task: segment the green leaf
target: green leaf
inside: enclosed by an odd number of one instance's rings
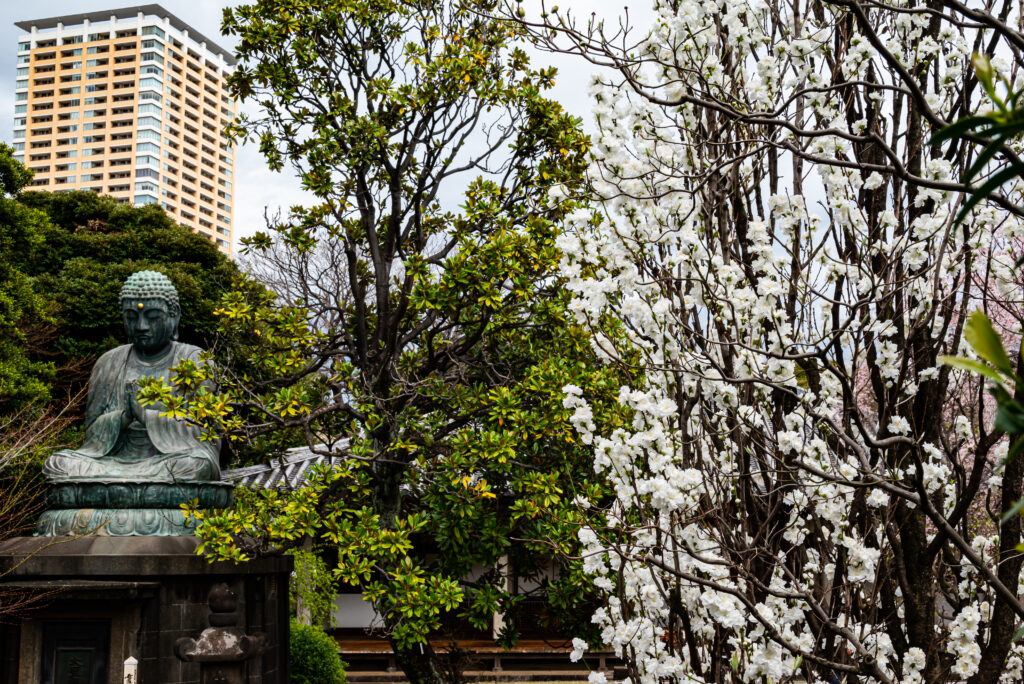
[[[980,311],[975,311],[970,317],[965,327],[965,338],[977,354],[1008,376],[1012,378],[1013,374],[1010,360],[1004,348],[1000,337],[985,314]]]
[[[945,365],[970,371],[989,378],[996,382],[1004,382],[1005,378],[995,371],[991,367],[974,360],[960,357],[944,356],[940,356],[937,360]]]
[[[959,224],[974,207],[989,196],[1005,183],[1014,178],[1020,176],[1024,176],[1024,162],[1019,162],[1008,167],[995,174],[984,184],[973,193],[957,215],[954,221],[954,225]]]
[[[1010,434],[1018,435],[1024,433],[1024,407],[1015,401],[1011,400],[1000,404],[995,417],[995,428]]]
[[[1007,455],[1003,461],[1004,465],[1012,462],[1016,460],[1024,450],[1024,439],[1017,439],[1013,444]]]
[[[969,183],[974,179],[976,175],[982,171],[987,163],[1001,150],[1006,139],[1005,135],[996,138],[989,142],[964,176],[964,182]]]
[[[999,525],[1001,526],[1020,512],[1024,507],[1024,498],[1023,498],[1016,501],[1012,507],[1001,516]]]
[[[986,55],[977,53],[972,53],[971,63],[979,80],[987,90],[992,90],[995,72],[991,64],[990,58]]]
[[[960,136],[974,128],[982,128],[992,126],[997,122],[987,116],[975,115],[960,119],[934,134],[929,141],[929,145],[935,145],[952,138]]]

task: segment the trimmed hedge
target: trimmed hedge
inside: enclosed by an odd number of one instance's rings
[[[302,624],[292,619],[290,625],[290,645],[289,658],[291,674],[290,678],[291,684],[345,684],[346,678],[344,669],[345,665],[339,654],[336,642],[320,628]]]

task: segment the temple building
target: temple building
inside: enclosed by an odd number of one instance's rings
[[[232,243],[235,148],[222,136],[225,125],[235,116],[235,104],[225,85],[235,63],[232,53],[218,45],[160,6],[152,4],[118,9],[15,22],[24,32],[18,41],[14,126],[14,146],[19,160],[36,173],[32,189],[52,191],[83,189],[111,195],[124,203],[161,205],[174,220],[201,233],[230,255]]]

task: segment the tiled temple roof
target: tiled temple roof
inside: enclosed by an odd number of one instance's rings
[[[328,457],[312,453],[308,447],[297,447],[286,451],[283,457],[272,459],[271,463],[250,466],[223,471],[223,480],[251,487],[274,488],[294,488],[304,485],[306,481],[306,474],[311,466],[325,462]],[[330,458],[331,465],[335,465],[341,463],[341,457],[335,456]]]

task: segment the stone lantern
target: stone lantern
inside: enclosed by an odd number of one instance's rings
[[[212,587],[208,597],[210,611],[208,628],[203,631],[198,640],[187,638],[178,639],[174,646],[175,655],[182,661],[200,663],[200,684],[242,684],[246,682],[246,661],[263,653],[265,638],[263,634],[245,635],[238,627],[238,598],[224,582]]]

